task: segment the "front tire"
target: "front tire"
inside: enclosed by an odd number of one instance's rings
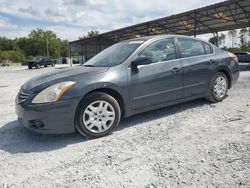
[[[215,74],[210,84],[209,91],[209,95],[206,99],[211,102],[220,102],[224,100],[226,98],[228,89],[228,80],[227,76],[223,73],[221,72],[219,72]]]
[[[76,128],[80,134],[89,138],[97,138],[105,136],[111,134],[117,127],[120,121],[121,117],[121,111],[119,103],[111,96],[105,93],[101,92],[98,92],[90,94],[83,99],[78,106],[75,119],[76,119]]]

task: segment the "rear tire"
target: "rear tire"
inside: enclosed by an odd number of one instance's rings
[[[76,128],[80,134],[89,138],[97,138],[105,136],[111,134],[117,127],[120,121],[121,117],[121,110],[119,105],[117,101],[111,96],[105,93],[101,92],[98,92],[87,95],[79,104],[75,117],[76,123]]]
[[[208,101],[216,103],[216,102],[220,102],[224,100],[226,98],[228,89],[228,79],[226,75],[222,72],[217,72],[212,79],[212,80],[209,87],[209,96],[205,98],[208,100]]]
[[[28,69],[32,69],[32,66],[30,65],[29,64]]]
[[[39,69],[41,68],[40,64],[36,64],[36,68]]]

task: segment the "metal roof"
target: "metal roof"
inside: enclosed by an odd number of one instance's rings
[[[130,26],[100,34],[95,37],[87,38],[70,42],[71,50],[76,50],[73,45],[93,45],[106,47],[118,42],[121,41],[137,37],[154,35],[165,34],[193,35],[195,36],[199,34],[214,33],[221,31],[236,29],[241,28],[250,27],[250,0],[229,0],[225,1],[189,11],[178,14],[149,21]],[[102,49],[96,49],[96,53]],[[85,52],[89,50],[86,48]]]

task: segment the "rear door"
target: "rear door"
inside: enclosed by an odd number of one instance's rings
[[[173,100],[176,100],[183,97],[183,82],[181,64],[179,59],[177,59],[176,48],[173,38],[166,38],[153,42],[143,49],[137,56],[147,57],[152,59],[152,64],[146,65],[141,65],[136,68],[129,68],[128,72],[129,82],[129,94],[130,102],[132,109],[137,109],[150,106],[159,104]]]
[[[184,92],[184,96],[187,97],[205,94],[205,92],[207,92],[212,75],[212,64],[213,64],[215,60],[214,59],[213,49],[211,45],[207,43],[194,39],[187,38],[183,38],[179,37],[180,38],[177,38],[181,59],[181,63],[183,68],[183,76]]]

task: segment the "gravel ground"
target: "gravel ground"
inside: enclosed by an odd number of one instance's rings
[[[14,100],[20,86],[27,80],[39,74],[61,68],[67,68],[63,66],[58,66],[54,68],[43,68],[39,70],[28,70],[24,67],[0,67],[0,178],[0,187],[145,187],[149,188],[162,187],[250,187],[250,74],[250,69],[242,65],[240,78],[236,85],[229,91],[228,96],[223,102],[215,104],[209,103],[202,99],[196,100],[162,109],[134,116],[122,121],[118,130],[108,137],[92,140],[87,140],[78,134],[64,135],[41,135],[30,132],[17,124],[14,108]]]

